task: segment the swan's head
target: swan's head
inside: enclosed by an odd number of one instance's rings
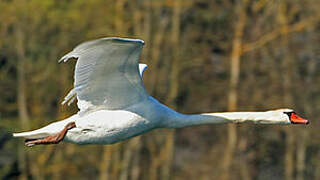
[[[301,117],[296,114],[294,110],[290,109],[277,109],[279,110],[268,111],[274,115],[271,116],[279,118],[278,119],[278,121],[281,121],[285,123],[286,124],[309,124],[309,122],[308,120]]]

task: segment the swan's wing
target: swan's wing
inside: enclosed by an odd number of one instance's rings
[[[139,70],[141,78],[143,78],[144,71],[146,70],[148,66],[145,64],[139,64]]]
[[[63,102],[61,103],[62,105],[66,103],[67,102],[68,102],[68,106],[70,106],[70,104],[72,104],[76,98],[76,93],[74,89],[72,89],[65,97]],[[139,73],[141,77],[142,79],[143,77],[144,71],[146,70],[148,66],[145,64],[140,63],[139,66]]]
[[[75,69],[74,80],[74,88],[68,94],[63,102],[63,104],[67,102],[71,103],[77,96],[79,111],[101,108],[113,110],[118,109],[122,109],[139,102],[148,97],[148,96],[143,86],[142,79],[139,72],[139,66],[138,61],[144,43],[142,40],[117,38],[104,38],[96,40],[83,43],[79,45],[72,51],[60,59],[59,62],[63,61],[65,62],[71,58],[78,58]]]

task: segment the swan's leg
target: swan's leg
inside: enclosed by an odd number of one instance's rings
[[[46,137],[47,138],[32,140],[26,140],[25,145],[30,147],[34,145],[45,144],[57,144],[63,140],[68,130],[69,130],[76,127],[76,126],[75,122],[69,122],[61,132],[55,135]]]

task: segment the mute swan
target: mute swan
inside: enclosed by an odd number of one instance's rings
[[[146,92],[143,86],[142,77],[143,73],[147,66],[144,64],[137,65],[144,41],[137,39],[111,38],[104,38],[86,42],[79,45],[72,51],[61,58],[59,62],[66,62],[70,59],[77,58],[74,77],[74,87],[65,98],[62,104],[69,102],[68,104],[72,103],[76,97],[78,100],[77,105],[80,110],[78,113],[64,120],[55,122],[37,130],[26,132],[13,134],[14,137],[22,137],[26,138],[26,145],[31,146],[41,144],[56,144],[63,140],[69,142],[79,144],[112,144],[136,136],[140,135],[156,128],[179,128],[196,125],[205,124],[240,123],[271,124],[308,124],[308,120],[301,118],[292,109],[281,109],[262,112],[238,112],[210,113],[191,115],[182,114],[175,111],[160,103]]]

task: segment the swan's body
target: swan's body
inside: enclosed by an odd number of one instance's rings
[[[144,42],[142,40],[115,38],[105,38],[91,41],[78,45],[74,50],[63,57],[60,61],[66,61],[71,58],[79,58],[75,70],[75,88],[70,91],[63,102],[70,104],[77,96],[80,111],[76,114],[64,120],[53,123],[40,129],[28,132],[14,134],[15,137],[24,137],[28,139],[43,139],[54,136],[65,130],[61,140],[79,144],[111,144],[139,135],[156,128],[179,128],[202,124],[243,123],[249,122],[259,124],[286,124],[297,123],[306,124],[308,121],[299,117],[291,109],[284,109],[262,112],[242,112],[210,113],[194,115],[187,115],[179,113],[158,102],[157,100],[148,95],[143,87],[142,80],[143,71],[147,68],[144,64],[138,64],[138,60]],[[46,143],[34,143],[30,142],[26,145],[42,144]],[[64,128],[71,123],[75,124],[70,128]]]

